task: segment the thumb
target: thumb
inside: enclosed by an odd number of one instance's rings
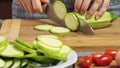
[[[51,2],[48,0],[39,0],[43,3],[47,3],[47,4]]]

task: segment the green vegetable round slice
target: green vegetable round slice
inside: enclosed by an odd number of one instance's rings
[[[54,47],[49,46],[42,43],[38,41],[38,49],[39,49],[41,50],[37,52],[44,53],[44,54],[47,53],[45,54],[49,53],[53,54],[59,52],[60,50],[60,48]]]
[[[4,67],[6,63],[5,62],[5,61],[0,58],[0,68]]]
[[[59,19],[63,20],[66,14],[67,14],[67,10],[65,5],[63,5],[65,4],[60,1],[55,1],[55,3],[53,5],[53,9],[56,15]]]
[[[47,37],[41,37],[37,38],[39,41],[46,45],[51,47],[55,47],[59,48],[63,45],[62,41],[61,41],[58,39]]]
[[[21,59],[21,65],[19,66],[23,67],[28,63],[28,59]]]
[[[61,27],[54,27],[49,31],[56,34],[66,34],[70,32],[71,31],[67,28]]]
[[[37,30],[44,31],[48,31],[54,26],[46,24],[45,24],[43,25],[39,25],[35,26],[36,31]]]
[[[16,68],[20,67],[21,61],[20,59],[14,59],[13,62],[14,60],[14,64],[10,67],[12,68]]]
[[[17,42],[15,42],[15,47],[26,52],[31,53],[36,53],[36,50],[29,48]]]
[[[15,41],[29,48],[33,48],[33,46],[29,43],[24,40],[17,38]]]
[[[0,47],[5,46],[7,46],[8,42],[7,38],[4,36],[0,36]]]
[[[0,48],[0,53],[5,50],[7,46],[3,46],[1,47]]]
[[[24,55],[24,52],[14,47],[14,45],[10,44],[8,44],[7,48],[3,51],[0,53],[1,56],[6,57],[19,57]]]
[[[38,38],[41,37],[47,37],[54,38],[58,39],[58,37],[54,35],[39,35]]]
[[[10,65],[11,67],[13,63],[14,63],[12,59],[6,59],[5,61],[6,63],[4,67],[2,68],[10,68]]]
[[[66,28],[67,26],[70,30],[74,31],[78,30],[78,29],[80,26],[79,20],[78,19],[74,13],[68,13],[65,17],[65,22]]]

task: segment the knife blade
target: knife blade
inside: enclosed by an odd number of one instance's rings
[[[57,23],[60,24],[65,27],[65,22],[62,20],[61,20],[57,17],[53,8],[53,5],[51,4],[45,4],[44,7],[44,9],[48,17],[48,18]],[[87,23],[83,20],[79,18],[79,21],[81,25],[78,31],[82,32],[87,34],[94,35],[94,31],[92,27]]]
[[[92,27],[86,22],[83,20],[79,18],[79,21],[81,25],[80,26],[79,31],[87,34],[94,35],[94,31]]]
[[[54,11],[53,6],[52,4],[44,4],[43,7],[44,12],[46,13],[49,19],[59,24],[60,24],[65,27],[65,25],[64,21],[59,19],[56,15]]]

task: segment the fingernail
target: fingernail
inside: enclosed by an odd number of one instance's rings
[[[84,15],[84,12],[80,12],[81,15]]]
[[[99,19],[101,18],[98,16],[96,16],[97,21]]]
[[[89,19],[90,19],[90,15],[87,15],[86,18]]]
[[[75,12],[80,12],[76,9],[74,9]]]

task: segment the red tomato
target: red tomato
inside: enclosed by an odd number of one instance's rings
[[[84,68],[89,68],[91,66],[92,62],[92,58],[88,56],[85,56],[81,58],[81,66]]]
[[[107,66],[112,62],[113,58],[109,55],[102,55],[101,57],[96,60],[96,65],[101,66]]]
[[[91,58],[92,56],[92,61],[95,63],[97,59],[101,57],[103,54],[98,52],[94,52],[96,53],[92,53]]]
[[[105,55],[109,55],[112,56],[113,60],[115,60],[115,57],[118,52],[118,50],[112,49],[106,49],[104,53]]]

